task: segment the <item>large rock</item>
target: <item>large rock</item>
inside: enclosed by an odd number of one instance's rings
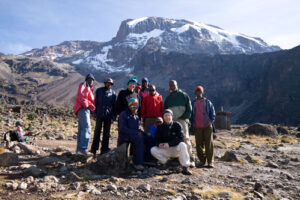
[[[28,176],[39,177],[43,176],[47,174],[47,172],[46,172],[41,169],[34,166],[33,166],[31,167],[30,167],[25,170],[24,169],[24,174]]]
[[[220,158],[224,161],[231,162],[237,162],[238,160],[238,159],[234,151],[226,151],[222,158]]]
[[[288,135],[289,133],[288,129],[280,126],[281,127],[278,127],[276,128],[278,133],[284,135]]]
[[[244,134],[252,134],[262,136],[277,136],[278,134],[277,130],[271,125],[259,123],[257,123],[250,125],[244,132]]]
[[[9,166],[14,166],[19,164],[19,160],[18,155],[11,153],[4,153],[0,154],[0,166],[8,167]]]
[[[97,170],[98,170],[102,173],[111,175],[115,175],[118,176],[127,172],[129,168],[129,163],[127,153],[127,146],[128,145],[124,144],[120,146],[105,154],[97,156]]]
[[[45,152],[41,150],[36,146],[30,145],[31,144],[22,143],[18,143],[18,145],[25,153],[33,155],[38,155],[45,154]]]
[[[39,160],[38,161],[38,165],[51,165],[55,164],[60,160],[54,157],[46,157],[44,158],[43,158]]]

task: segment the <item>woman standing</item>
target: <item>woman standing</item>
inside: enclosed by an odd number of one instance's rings
[[[94,96],[93,92],[93,88],[92,86],[95,79],[93,75],[89,73],[86,77],[85,82],[81,83],[78,89],[75,101],[74,110],[75,115],[78,116],[78,124],[77,145],[76,154],[78,154],[87,155],[87,151],[89,142],[91,129],[90,120],[90,112],[93,112],[95,109]]]

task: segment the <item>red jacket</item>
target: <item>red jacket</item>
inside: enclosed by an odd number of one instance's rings
[[[156,93],[155,96],[150,95],[150,94],[145,97],[144,98],[142,102],[141,112],[141,116],[143,119],[149,117],[162,117],[162,116],[164,109],[163,100],[161,96]]]
[[[76,116],[79,110],[79,109],[83,108],[87,108],[91,111],[94,111],[95,109],[94,97],[93,90],[92,86],[87,86],[86,83],[81,83],[79,87],[77,93],[74,106],[74,112]]]

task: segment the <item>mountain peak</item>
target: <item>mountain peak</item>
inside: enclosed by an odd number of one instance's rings
[[[207,54],[211,55],[220,54],[248,54],[270,52],[280,50],[279,46],[270,46],[260,38],[247,36],[248,35],[227,31],[217,26],[202,23],[191,20],[181,19],[171,19],[159,17],[144,17],[136,19],[127,19],[122,22],[116,36],[110,41],[104,43],[100,43],[84,41],[68,41],[64,42],[59,45],[51,47],[45,47],[43,52],[35,50],[33,55],[42,56],[51,59],[61,60],[78,66],[95,68],[93,69],[107,73],[118,72],[129,72],[135,67],[130,65],[131,60],[141,51],[146,51],[161,50],[167,52],[177,52],[187,54]],[[24,55],[31,56],[28,53]]]

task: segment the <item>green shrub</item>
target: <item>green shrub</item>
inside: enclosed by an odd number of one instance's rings
[[[32,112],[31,114],[30,112],[27,116],[28,119],[31,120],[37,119],[38,117],[37,113]]]

